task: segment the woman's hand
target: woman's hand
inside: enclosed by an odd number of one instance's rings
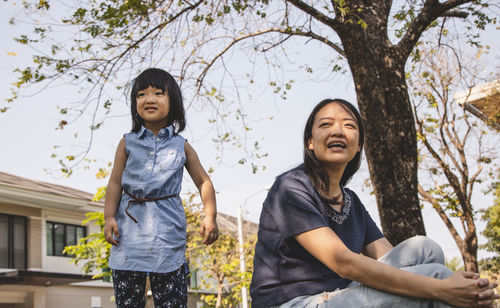
[[[218,228],[216,221],[216,219],[212,217],[206,216],[203,221],[200,228],[200,233],[203,238],[204,236],[204,243],[205,245],[209,245],[216,241],[217,240],[219,235]]]
[[[494,289],[498,286],[498,282],[494,282],[490,283],[487,279],[478,279],[478,284],[480,288],[480,291],[478,305],[481,307],[489,307],[494,308],[496,307],[493,301],[500,298],[500,294],[495,294]],[[475,275],[479,276],[479,273]]]
[[[491,307],[493,303],[493,300],[499,298],[499,296],[494,294],[493,288],[494,288],[499,284],[495,283],[491,283],[486,279],[481,279],[477,273],[458,271],[442,281],[446,284],[444,291],[441,295],[441,300],[453,305],[461,307]]]
[[[114,217],[106,219],[104,228],[104,232],[105,240],[109,243],[115,246],[117,246],[119,242],[114,238],[120,238],[119,237],[118,225]],[[114,233],[114,237],[113,236]]]

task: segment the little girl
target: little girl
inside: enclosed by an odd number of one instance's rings
[[[187,265],[185,257],[186,235],[186,219],[182,201],[179,195],[184,166],[199,190],[204,207],[205,217],[200,230],[206,245],[212,244],[218,237],[215,194],[212,182],[203,168],[195,151],[179,134],[185,127],[185,115],[180,88],[172,76],[163,70],[152,68],[144,71],[134,80],[131,92],[132,131],[126,134],[120,141],[117,149],[113,168],[107,188],[104,213],[105,219],[104,233],[106,241],[112,244],[109,265],[113,270],[113,280],[116,303],[117,307],[145,307],[145,278],[149,274],[155,307],[187,307]]]

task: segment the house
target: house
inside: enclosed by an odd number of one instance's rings
[[[462,91],[454,95],[455,100],[461,105],[465,107],[465,109],[498,131],[500,130],[500,79],[485,84],[474,87],[468,90]]]
[[[81,222],[85,219],[85,213],[90,212],[103,211],[103,203],[92,202],[92,194],[63,186],[28,179],[0,172],[0,308],[112,308],[115,304],[110,300],[113,295],[112,283],[91,279],[91,275],[82,274],[81,267],[70,263],[71,258],[62,253],[63,247],[77,243],[78,239],[90,233],[99,231],[97,226],[82,226]],[[220,213],[218,219],[220,228],[235,232],[237,227],[237,219]],[[200,307],[199,294],[190,291],[188,300],[190,308]],[[246,223],[246,229],[255,234],[258,227],[254,223]],[[191,278],[196,279],[198,273]]]

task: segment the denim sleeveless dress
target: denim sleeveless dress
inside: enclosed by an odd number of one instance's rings
[[[111,248],[109,263],[110,268],[118,270],[128,270],[161,273],[171,272],[182,266],[186,261],[185,257],[186,237],[186,218],[180,195],[183,170],[186,159],[184,148],[185,140],[182,136],[173,133],[173,127],[169,126],[159,131],[157,136],[143,126],[138,133],[132,132],[125,134],[125,149],[127,157],[126,165],[122,177],[122,188],[136,198],[159,198],[170,195],[176,195],[170,198],[156,201],[139,202],[131,202],[128,212],[137,220],[137,224],[124,212],[132,198],[124,192],[121,197],[120,203],[115,216],[118,226],[120,236],[118,245]]]

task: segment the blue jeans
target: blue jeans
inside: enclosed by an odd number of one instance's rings
[[[384,307],[423,307],[446,308],[453,307],[443,302],[424,299],[412,298],[377,290],[353,281],[345,289],[313,295],[299,296],[277,307],[280,308],[321,308],[344,307],[375,307],[379,308]],[[380,262],[395,267],[415,273],[440,279],[446,278],[452,274],[450,270],[444,266],[444,256],[441,247],[433,241],[423,236],[416,236],[405,241],[399,244],[378,260]]]

